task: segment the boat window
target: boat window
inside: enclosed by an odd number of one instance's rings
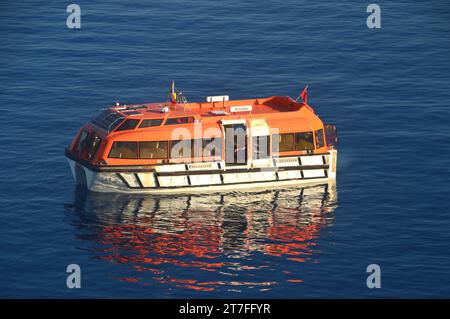
[[[92,120],[92,123],[101,128],[107,131],[111,131],[115,129],[121,122],[124,117],[117,112],[109,110],[104,110]]]
[[[83,130],[80,135],[80,137],[78,141],[77,148],[77,152],[81,152],[84,147],[85,146],[88,139],[89,133],[88,131],[84,130]]]
[[[136,119],[129,119],[125,121],[124,121],[116,131],[116,132],[121,131],[134,129],[137,125],[140,120]]]
[[[160,126],[163,120],[164,119],[145,119],[144,121],[143,119],[139,127],[139,128],[143,128],[156,126]]]
[[[277,152],[286,152],[293,151],[295,150],[294,139],[294,133],[289,133],[287,134],[274,134],[273,137],[273,144],[272,151]]]
[[[176,140],[170,142],[170,158],[189,158],[194,156],[194,144],[195,146],[194,140]]]
[[[207,139],[203,139],[202,142],[203,157],[216,156],[222,156],[222,139],[220,138],[211,138]]]
[[[325,133],[325,137],[327,146],[334,146],[338,144],[338,140],[337,131],[335,125],[331,124],[326,124],[324,125]]]
[[[254,137],[253,138],[253,159],[262,159],[269,158],[269,151],[270,147],[269,140],[269,136],[256,136]]]
[[[301,133],[296,133],[295,136],[295,150],[314,150],[313,133],[311,132],[303,132]]]
[[[324,147],[324,138],[323,129],[320,129],[316,131],[315,132],[316,148],[319,148]]]
[[[166,141],[150,141],[146,142],[139,142],[139,157],[145,159],[166,159],[167,157],[168,142]]]
[[[101,137],[95,136],[92,142],[91,150],[90,152],[90,156],[88,157],[93,158],[95,156],[99,148],[102,141]]]
[[[170,118],[166,120],[165,125],[174,125],[183,124],[194,123],[194,117],[181,117],[177,118]]]
[[[111,158],[137,159],[138,157],[138,149],[137,142],[114,142],[108,157]]]

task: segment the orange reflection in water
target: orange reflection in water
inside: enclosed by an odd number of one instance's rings
[[[238,291],[243,287],[257,287],[265,291],[277,282],[269,279],[271,271],[279,271],[279,261],[305,262],[311,259],[321,229],[332,222],[332,213],[336,206],[336,193],[334,185],[323,185],[300,189],[251,193],[236,193],[221,195],[166,197],[112,195],[91,193],[78,195],[75,207],[79,215],[79,229],[94,231],[94,235],[78,237],[94,241],[96,258],[122,265],[128,265],[136,272],[136,276],[123,276],[115,279],[125,282],[148,284],[155,282],[200,291],[213,291],[218,287],[225,286]],[[288,271],[282,271],[286,282],[301,283],[302,279]]]

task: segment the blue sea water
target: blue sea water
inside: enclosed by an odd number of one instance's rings
[[[260,298],[363,297],[450,297],[449,124],[450,78],[450,7],[443,1],[377,1],[381,8],[381,29],[367,29],[366,1],[236,1],[177,0],[161,1],[81,1],[81,30],[69,30],[66,25],[66,3],[59,1],[5,1],[0,4],[0,66],[1,150],[0,297],[128,297],[148,298],[197,297]],[[115,101],[134,103],[166,100],[169,81],[173,79],[190,101],[203,100],[205,96],[227,94],[234,99],[280,95],[296,96],[305,84],[309,84],[309,102],[324,120],[337,125],[340,137],[338,173],[336,186],[197,196],[130,196],[87,193],[75,188],[63,151],[81,125],[89,120],[97,110]],[[73,263],[81,266],[81,289],[66,288],[66,266]],[[366,288],[366,266],[375,263],[381,266],[381,289]]]

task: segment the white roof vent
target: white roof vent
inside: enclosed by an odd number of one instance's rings
[[[206,99],[207,102],[216,102],[229,101],[229,97],[228,95],[225,95],[221,96],[208,96]]]

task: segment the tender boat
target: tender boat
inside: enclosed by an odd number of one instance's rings
[[[307,87],[296,100],[289,97],[279,96],[242,100],[230,100],[228,96],[208,96],[205,102],[188,103],[184,95],[176,90],[172,81],[168,102],[125,105],[116,104],[103,110],[91,121],[81,128],[65,152],[75,181],[96,192],[153,193],[157,194],[207,192],[216,192],[243,189],[282,187],[310,184],[325,184],[336,180],[337,142],[336,127],[331,124],[324,124],[307,103]]]

